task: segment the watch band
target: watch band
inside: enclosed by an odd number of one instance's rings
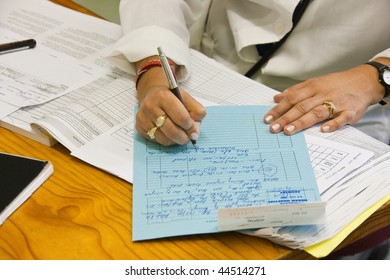
[[[390,68],[386,65],[374,61],[370,61],[370,62],[365,63],[374,67],[378,70],[379,76],[379,81],[384,88],[385,88],[385,93],[384,98],[388,97],[390,94],[390,85],[385,83],[383,79],[383,74],[386,69],[390,71]],[[382,102],[384,102],[383,100]]]

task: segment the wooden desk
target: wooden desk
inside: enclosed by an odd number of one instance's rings
[[[229,233],[196,235],[141,242],[131,242],[132,224],[132,185],[118,178],[85,163],[71,156],[68,150],[59,144],[53,147],[46,146],[0,127],[0,151],[49,160],[54,164],[54,174],[18,209],[0,227],[0,259],[171,259],[312,259],[313,257],[303,251],[289,249],[272,243],[264,239],[248,236],[234,232]],[[345,246],[385,226],[390,226],[390,202],[388,202],[345,240],[339,247]],[[53,1],[81,11],[86,11],[70,1],[63,0]]]

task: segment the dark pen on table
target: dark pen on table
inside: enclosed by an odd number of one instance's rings
[[[170,90],[180,101],[183,105],[185,103],[184,102],[181,95],[174,75],[170,66],[167,58],[161,47],[157,47],[161,64],[168,81]],[[191,139],[191,142],[196,150],[197,150],[196,141]]]
[[[9,52],[23,49],[27,49],[34,48],[36,45],[36,40],[32,39],[27,39],[29,40],[25,40],[7,43],[0,44],[0,53],[5,52]]]

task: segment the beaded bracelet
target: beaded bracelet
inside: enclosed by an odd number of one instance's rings
[[[135,86],[137,88],[138,83],[143,74],[144,74],[149,70],[152,68],[157,67],[162,67],[160,60],[150,60],[141,65],[141,66],[137,72],[137,76]],[[175,65],[174,62],[169,60],[169,63],[172,69]],[[176,74],[173,71],[174,75]]]

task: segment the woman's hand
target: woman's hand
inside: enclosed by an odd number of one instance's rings
[[[326,121],[321,126],[321,132],[332,132],[347,124],[354,124],[362,117],[368,106],[379,102],[384,94],[384,88],[378,81],[378,72],[374,67],[364,64],[345,71],[326,75],[311,79],[293,86],[287,89],[283,92],[274,96],[274,101],[279,103],[264,116],[264,122],[270,124],[270,132],[277,133],[281,131],[288,135],[291,135],[320,122]]]
[[[196,140],[200,133],[199,126],[206,114],[205,108],[184,90],[180,89],[184,104],[170,91],[166,77],[161,67],[154,67],[143,74],[137,85],[139,104],[139,109],[136,116],[136,130],[145,138],[161,144],[165,146],[176,144],[185,144],[192,140]],[[160,120],[164,124],[158,126]]]

